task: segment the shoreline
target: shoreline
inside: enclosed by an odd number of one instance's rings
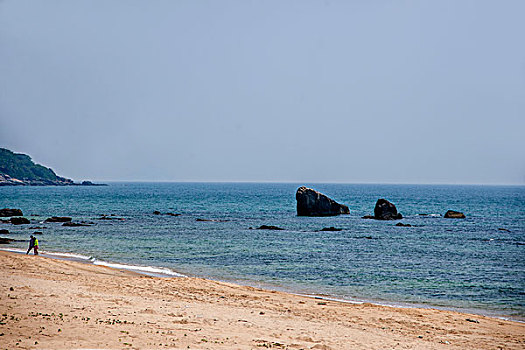
[[[148,348],[251,349],[261,347],[309,349],[431,348],[436,349],[492,348],[522,349],[525,344],[525,324],[518,322],[446,310],[390,307],[367,303],[354,304],[244,286],[192,277],[168,278],[151,277],[109,267],[0,251],[0,289],[5,297],[0,299],[3,314],[0,329],[2,343],[8,348]]]
[[[450,307],[428,304],[405,303],[385,300],[381,301],[369,299],[347,299],[332,295],[324,294],[317,294],[297,292],[292,289],[285,286],[278,286],[262,282],[244,283],[239,280],[223,280],[182,273],[169,268],[154,266],[133,265],[125,263],[113,262],[103,260],[76,253],[66,252],[60,252],[40,251],[39,256],[52,259],[77,262],[90,265],[98,266],[102,266],[117,270],[123,270],[145,276],[161,278],[178,278],[183,277],[198,278],[221,283],[230,283],[245,287],[249,287],[256,288],[272,292],[280,292],[298,296],[350,304],[371,304],[383,307],[387,307],[409,309],[431,309],[469,314],[503,320],[521,323],[525,324],[525,319],[497,313],[490,310],[478,309],[473,308],[471,309],[456,307]],[[25,254],[24,250],[20,248],[0,248],[0,251],[18,254]]]

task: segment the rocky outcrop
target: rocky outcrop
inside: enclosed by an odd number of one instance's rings
[[[4,148],[0,148],[0,186],[88,186],[99,186],[102,184],[95,184],[90,181],[84,181],[81,183],[75,183],[73,180],[58,176],[52,169],[33,162],[30,156],[16,153]]]
[[[397,220],[403,218],[401,214],[397,212],[397,209],[394,204],[385,199],[379,199],[376,203],[374,210],[374,219],[379,220]]]
[[[8,217],[19,216],[23,216],[21,209],[17,209],[3,208],[5,209],[0,209],[0,217]]]
[[[47,219],[43,222],[50,223],[71,222],[72,220],[72,218],[70,217],[52,217]]]
[[[22,217],[11,217],[10,221],[12,225],[30,224],[30,220],[26,218]]]
[[[444,218],[449,218],[462,219],[466,218],[465,214],[462,213],[457,211],[449,210],[445,213]]]
[[[350,212],[347,206],[338,203],[321,193],[312,189],[302,186],[296,191],[297,209],[297,216],[333,216],[343,214],[349,214]]]

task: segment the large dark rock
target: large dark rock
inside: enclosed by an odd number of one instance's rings
[[[462,219],[466,218],[465,214],[463,214],[463,213],[451,210],[449,210],[445,213],[444,218],[451,218]]]
[[[343,214],[349,214],[350,212],[347,206],[338,203],[321,193],[312,189],[302,186],[296,191],[297,209],[297,216],[333,216]]]
[[[9,230],[5,229],[0,229],[0,234],[9,234]]]
[[[17,225],[26,224],[30,224],[30,220],[26,218],[22,217],[12,217],[10,220],[11,224]]]
[[[21,209],[17,209],[3,208],[5,209],[0,209],[0,217],[8,217],[19,216],[23,216]]]
[[[43,222],[71,222],[72,220],[72,218],[70,217],[52,217],[47,219]]]
[[[377,220],[397,220],[403,218],[401,214],[397,212],[397,209],[394,204],[385,199],[378,199],[375,206],[374,211],[374,218]]]

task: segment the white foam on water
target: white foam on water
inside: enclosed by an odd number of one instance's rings
[[[167,268],[148,266],[132,265],[116,263],[112,263],[100,260],[94,259],[93,264],[95,265],[104,266],[116,269],[121,269],[133,271],[155,276],[159,276],[182,277],[187,277],[184,275],[176,272],[172,270]]]
[[[47,255],[53,257],[58,257],[66,259],[84,260],[93,262],[95,260],[93,257],[74,253],[60,252],[55,252],[41,251],[42,255]]]

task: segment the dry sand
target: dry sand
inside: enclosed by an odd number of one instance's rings
[[[263,348],[286,349],[525,349],[525,324],[475,315],[431,309],[411,309],[387,307],[368,304],[352,304],[329,301],[196,278],[159,278],[144,276],[99,266],[5,252],[0,251],[0,349],[65,349],[88,348],[121,349],[158,349],[162,348],[193,349],[259,349]]]

